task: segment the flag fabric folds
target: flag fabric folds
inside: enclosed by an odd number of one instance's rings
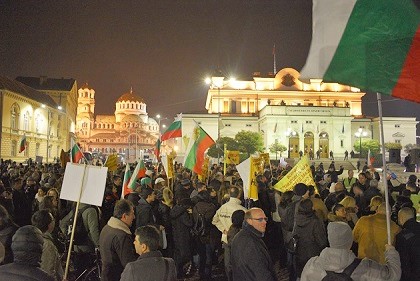
[[[154,149],[154,155],[155,155],[157,160],[159,161],[160,159],[160,153],[161,141],[159,138],[156,142]]]
[[[189,142],[189,146],[186,151],[185,156],[184,162],[184,166],[198,174],[202,174],[202,166],[204,162],[205,153],[208,148],[215,143],[213,139],[197,124],[193,131],[193,135]]]
[[[26,148],[27,143],[26,139],[26,135],[25,135],[23,136],[22,137],[20,143],[19,153],[23,152]]]
[[[309,185],[315,186],[314,180],[310,169],[308,157],[305,155],[278,183],[273,186],[273,188],[281,192],[289,191],[294,189],[295,185],[299,183],[303,183]]]
[[[161,140],[162,142],[166,140],[178,137],[182,137],[182,115],[178,115],[174,122],[173,122],[161,136]]]
[[[136,181],[141,178],[146,176],[145,175],[146,169],[143,161],[141,159],[136,166],[135,168],[128,184],[128,188],[130,189],[134,189],[136,184]]]
[[[336,82],[360,88],[367,91],[377,92],[399,98],[420,103],[420,11],[411,0],[313,0],[313,29],[312,42],[306,64],[301,73],[301,79],[310,78],[321,78],[326,82]]]
[[[74,144],[71,151],[71,159],[73,163],[79,163],[79,162],[84,156],[82,152],[77,144]]]
[[[249,158],[240,163],[241,164],[236,165],[236,168],[241,177],[243,181],[244,198],[249,199],[258,200],[258,189],[256,181],[256,176],[258,168],[256,167],[259,162],[258,158],[249,157]]]
[[[110,171],[112,172],[117,170],[118,164],[118,156],[116,154],[112,154],[108,156],[104,164],[105,167],[108,167],[108,171]]]
[[[130,180],[131,176],[130,166],[128,162],[126,165],[123,182],[122,189],[121,199],[124,199],[126,195],[128,195],[130,193],[130,189],[128,188],[128,184]]]

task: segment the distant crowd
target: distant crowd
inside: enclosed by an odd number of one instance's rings
[[[280,268],[287,269],[289,280],[351,280],[403,280],[420,280],[420,228],[415,216],[419,211],[419,184],[416,175],[410,175],[407,182],[395,184],[391,175],[384,179],[372,168],[365,165],[355,178],[353,170],[337,167],[332,160],[328,167],[310,165],[315,187],[300,183],[291,190],[281,193],[272,187],[291,170],[290,166],[267,166],[256,178],[258,189],[258,200],[244,200],[243,183],[234,165],[228,165],[225,174],[222,166],[216,164],[211,167],[206,181],[200,181],[198,176],[178,163],[174,165],[175,178],[167,178],[162,165],[147,165],[147,171],[126,196],[122,199],[125,165],[119,163],[117,171],[108,173],[102,206],[80,204],[76,211],[76,203],[59,199],[65,168],[59,164],[17,163],[1,159],[0,164],[0,276],[6,280],[63,280],[65,261],[71,236],[73,241],[71,274],[66,279],[71,280],[95,265],[96,250],[100,250],[100,280],[182,280],[196,275],[202,280],[212,280],[216,263],[224,267],[226,280],[277,280],[277,272]],[[385,180],[389,185],[390,228],[391,244],[387,242],[386,204],[381,186]]]

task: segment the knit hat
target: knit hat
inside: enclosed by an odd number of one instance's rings
[[[14,262],[21,262],[30,263],[36,265],[41,262],[41,255],[42,255],[44,239],[43,238],[42,233],[37,227],[30,225],[26,225],[18,229],[13,236],[12,241],[11,247],[14,257]]]
[[[353,238],[352,231],[350,227],[347,223],[343,222],[330,222],[327,227],[328,239],[331,248],[344,249],[349,250],[351,247],[353,242]]]
[[[294,193],[298,196],[303,196],[308,190],[308,188],[306,184],[302,183],[299,183],[295,185],[294,189]]]

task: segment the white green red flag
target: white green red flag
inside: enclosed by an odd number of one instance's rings
[[[154,152],[155,155],[157,160],[159,161],[160,159],[160,153],[161,141],[162,140],[158,139],[155,145]]]
[[[79,163],[79,162],[84,156],[82,152],[77,144],[74,144],[74,145],[71,151],[71,159],[73,163]]]
[[[412,0],[313,0],[313,30],[312,41],[305,67],[301,70],[301,79],[310,78],[322,78],[324,82],[336,82],[359,88],[365,91],[371,91],[420,103],[420,12]]]
[[[26,135],[25,135],[23,136],[22,137],[20,143],[19,153],[23,152],[26,148],[27,143],[26,139]]]
[[[130,180],[131,176],[131,172],[129,163],[126,163],[126,165],[123,182],[122,189],[121,199],[124,199],[126,195],[130,193],[130,189],[128,188],[128,184]]]
[[[144,163],[141,159],[137,164],[130,179],[128,183],[128,188],[130,189],[134,189],[136,185],[137,180],[143,177],[145,177],[146,173],[145,175],[146,169]]]
[[[169,139],[180,137],[182,137],[182,114],[179,114],[175,120],[167,129],[161,136],[161,138],[160,138],[162,142]]]
[[[189,142],[189,146],[186,151],[184,162],[184,166],[189,169],[200,175],[202,174],[202,168],[204,161],[206,151],[209,147],[215,143],[215,141],[197,124],[193,131],[193,135]]]

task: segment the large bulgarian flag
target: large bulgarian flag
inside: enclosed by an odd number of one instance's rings
[[[313,29],[312,42],[306,64],[301,73],[301,79],[310,78],[321,78],[326,82],[336,82],[353,86],[363,90],[377,92],[399,98],[416,102],[420,102],[420,12],[412,0],[313,0]]]
[[[82,152],[77,144],[74,144],[71,151],[71,159],[73,163],[79,163],[79,162],[84,156]]]
[[[189,169],[200,175],[202,174],[202,168],[204,161],[205,155],[204,155],[206,151],[209,147],[215,143],[215,141],[197,124],[193,131],[193,135],[189,142],[189,145],[186,151],[184,162],[184,166]]]
[[[169,139],[178,137],[182,137],[182,114],[179,114],[175,119],[175,120],[161,136],[160,140],[162,142]]]
[[[134,189],[136,184],[137,180],[143,177],[145,177],[146,173],[145,175],[146,169],[144,163],[141,159],[137,164],[130,179],[128,183],[128,188],[130,189]]]

